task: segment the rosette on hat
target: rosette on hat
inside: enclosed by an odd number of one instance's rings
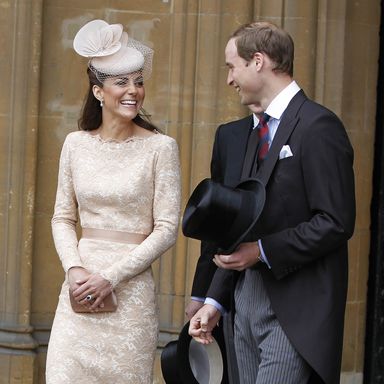
[[[120,24],[109,24],[102,20],[93,20],[82,27],[78,32],[75,37],[73,44],[75,50],[79,55],[90,58],[97,57],[101,57],[111,55],[119,51],[122,45],[121,40],[120,42],[123,32],[123,26]]]

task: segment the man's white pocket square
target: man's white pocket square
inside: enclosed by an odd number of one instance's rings
[[[289,145],[284,145],[281,150],[279,155],[279,159],[284,159],[293,156],[293,154],[291,150]]]

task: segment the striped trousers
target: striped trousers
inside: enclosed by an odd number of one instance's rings
[[[240,277],[235,290],[235,302],[236,310],[234,328],[234,341],[239,374],[239,384],[307,384],[312,370],[291,344],[281,327],[273,311],[260,274],[258,270],[247,269]]]

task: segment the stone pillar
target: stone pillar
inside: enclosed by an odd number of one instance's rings
[[[34,378],[35,354],[36,343],[31,334],[30,316],[32,259],[32,243],[35,181],[36,147],[38,90],[41,25],[41,1],[23,1],[15,2],[10,0],[1,2],[0,23],[0,38],[2,53],[0,61],[0,71],[2,82],[2,92],[0,96],[0,130],[1,134],[0,155],[0,242],[1,246],[0,265],[0,383],[32,383]]]
[[[166,98],[167,102],[167,109],[159,113],[166,116],[166,132],[176,138],[179,144],[182,170],[183,209],[191,192],[198,182],[209,175],[209,167],[214,135],[218,124],[227,120],[234,114],[241,116],[248,112],[238,103],[230,103],[230,94],[234,93],[226,84],[226,73],[224,55],[225,39],[235,26],[236,20],[232,17],[236,12],[241,20],[246,20],[248,0],[241,0],[235,4],[231,1],[190,2],[185,0],[174,2],[169,21],[170,29],[168,38],[169,50],[166,54],[160,50],[155,54],[168,57],[169,62],[155,68],[154,75],[162,79],[167,78],[168,93]],[[185,303],[188,302],[197,259],[199,255],[199,242],[183,237],[180,230],[180,236],[171,256],[162,258],[159,277],[161,310],[160,315],[162,344],[180,331],[185,321],[184,310]]]
[[[155,67],[154,76],[159,78],[158,87],[154,86],[154,93],[160,85],[166,88],[166,108],[156,111],[155,115],[166,119],[165,125],[166,133],[175,138],[179,144],[182,174],[183,210],[193,188],[204,178],[209,176],[209,167],[214,135],[218,125],[234,116],[242,116],[248,111],[237,102],[232,102],[231,95],[235,93],[226,84],[226,72],[224,55],[225,39],[234,28],[237,20],[246,21],[249,0],[238,0],[235,4],[232,0],[195,1],[182,0],[174,2],[170,13],[168,36],[163,36],[169,47],[159,48],[156,53],[163,63]],[[199,256],[199,242],[183,236],[180,227],[180,234],[176,245],[169,254],[161,258],[158,271],[160,314],[160,333],[159,348],[163,347],[169,340],[175,339],[186,321],[184,312],[185,306],[189,301],[196,263]],[[155,379],[162,383],[159,358],[155,366]]]

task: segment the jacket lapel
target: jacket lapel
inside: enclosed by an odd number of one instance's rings
[[[225,174],[224,183],[226,185],[234,187],[240,182],[241,174],[248,138],[251,128],[253,124],[253,115],[252,115],[240,120],[234,125],[230,135],[228,135],[227,150],[227,155],[224,174]]]
[[[307,99],[303,91],[301,89],[293,98],[284,112],[280,123],[267,156],[263,162],[262,166],[257,170],[256,177],[262,181],[266,187],[270,176],[275,166],[279,156],[282,146],[285,145],[296,126],[299,121],[299,117],[297,115],[302,105]]]

